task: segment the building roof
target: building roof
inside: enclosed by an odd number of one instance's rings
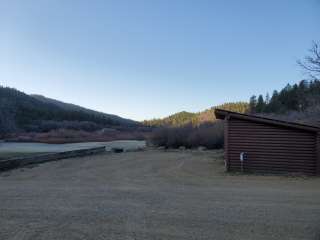
[[[269,118],[253,115],[239,113],[225,110],[221,109],[215,109],[215,115],[217,119],[228,119],[232,118],[245,120],[253,122],[262,123],[270,125],[274,125],[284,127],[291,128],[308,131],[316,132],[320,131],[319,127],[306,124],[304,124],[293,122]]]

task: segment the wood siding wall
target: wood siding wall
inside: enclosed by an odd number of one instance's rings
[[[244,162],[244,171],[279,173],[288,172],[296,172],[313,175],[320,171],[317,163],[319,156],[317,145],[317,133],[300,130],[254,122],[250,121],[230,118],[227,124],[227,144],[226,161],[230,170],[241,170],[240,153],[245,151],[247,158]]]

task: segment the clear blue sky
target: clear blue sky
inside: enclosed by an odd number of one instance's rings
[[[304,77],[295,61],[305,55],[313,40],[320,40],[320,0],[270,0],[266,1],[246,0],[143,0],[112,1],[102,0],[50,0],[28,1],[2,0],[0,7],[0,84],[13,87],[28,93],[35,93],[84,106],[90,108],[138,120],[162,117],[182,110],[199,111],[218,104],[231,101],[248,100],[252,94],[271,92],[275,89],[280,89],[288,83],[295,83]]]

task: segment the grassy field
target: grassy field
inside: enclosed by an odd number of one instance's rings
[[[320,178],[311,178],[231,174],[224,172],[223,151],[174,151],[146,150],[146,151],[115,154],[109,153],[40,164],[31,168],[18,169],[0,174],[0,239],[17,239],[22,240],[45,239],[49,240],[106,239],[218,239],[320,239]]]

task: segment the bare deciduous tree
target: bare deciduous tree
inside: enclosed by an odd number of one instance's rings
[[[302,61],[300,59],[298,62],[299,65],[309,74],[312,79],[319,79],[320,75],[320,48],[319,43],[315,42],[313,42],[313,44],[310,50],[309,51],[309,55],[305,57]]]

